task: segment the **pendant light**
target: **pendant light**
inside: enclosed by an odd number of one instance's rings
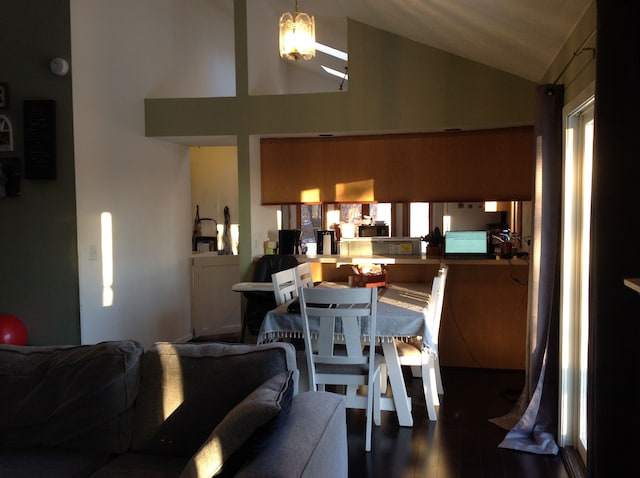
[[[300,13],[298,9],[298,1],[296,0],[295,5],[295,17],[289,12],[285,13],[280,17],[279,28],[279,38],[280,56],[286,59],[295,60],[302,59],[307,60],[315,57],[315,22],[314,17],[304,13]]]

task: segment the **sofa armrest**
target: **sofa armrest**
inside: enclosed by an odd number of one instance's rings
[[[345,403],[342,396],[327,392],[303,392],[294,397],[290,412],[286,421],[261,452],[238,472],[237,477],[285,478],[298,477],[332,477],[339,478],[348,476],[348,456]]]

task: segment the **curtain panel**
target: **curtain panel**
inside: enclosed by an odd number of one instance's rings
[[[562,113],[564,90],[562,85],[538,85],[536,95],[536,155],[534,181],[534,204],[533,247],[530,265],[528,322],[527,327],[527,357],[525,386],[514,408],[506,415],[490,421],[509,430],[499,447],[541,454],[558,454],[556,441],[558,417],[560,282],[562,193],[562,177],[563,163],[562,146],[563,130]]]

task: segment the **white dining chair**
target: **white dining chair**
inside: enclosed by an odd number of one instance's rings
[[[449,266],[445,265],[439,269],[438,273],[433,280],[430,301],[427,318],[427,326],[432,338],[433,348],[424,346],[421,339],[411,343],[398,340],[396,342],[400,364],[404,366],[410,366],[414,377],[422,377],[423,388],[429,419],[436,422],[437,416],[434,406],[439,406],[439,395],[444,394],[440,368],[438,349],[438,337],[444,300],[445,286]]]
[[[310,263],[306,262],[302,262],[296,266],[296,272],[297,288],[304,287],[313,287],[314,283],[312,275]]]
[[[377,288],[324,288],[300,288],[300,300],[304,329],[305,349],[311,390],[324,390],[325,385],[342,385],[346,387],[345,402],[348,408],[366,409],[366,431],[365,450],[370,452],[372,422],[380,423],[380,367],[384,360],[381,355],[375,353],[375,334],[377,303]],[[357,389],[365,384],[367,391],[366,397],[357,394]],[[365,337],[368,344],[363,344],[361,337]]]
[[[272,282],[275,296],[276,304],[279,305],[289,301],[298,296],[297,275],[295,266],[272,274]]]

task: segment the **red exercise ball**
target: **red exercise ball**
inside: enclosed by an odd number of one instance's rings
[[[28,336],[27,329],[20,319],[10,314],[0,314],[0,344],[26,345]]]

